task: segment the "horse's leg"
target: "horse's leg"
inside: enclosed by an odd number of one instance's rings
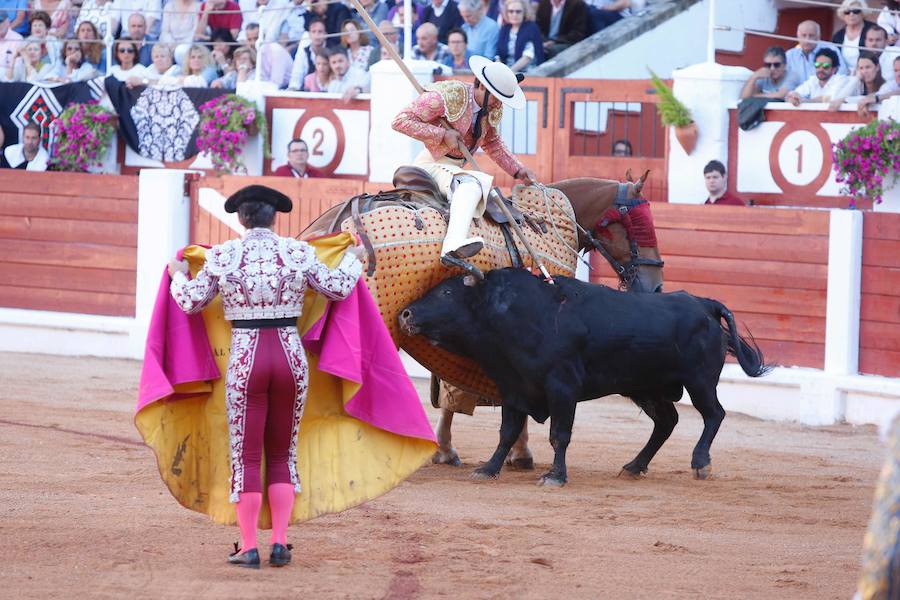
[[[456,451],[452,446],[451,433],[451,429],[454,413],[451,409],[442,408],[437,426],[435,431],[438,444],[438,448],[432,458],[432,463],[437,464],[447,464],[453,466],[460,466],[461,462]]]
[[[704,422],[703,431],[693,452],[691,466],[695,479],[708,479],[712,473],[710,453],[710,447],[725,416],[725,411],[718,400],[716,392],[716,380],[709,382],[697,382],[685,385],[687,391],[695,408],[700,412]]]
[[[506,465],[510,466],[513,470],[534,470],[534,462],[532,453],[528,445],[528,425],[527,420],[506,461]]]
[[[632,400],[654,421],[654,429],[646,445],[631,462],[623,466],[620,476],[629,475],[636,478],[647,471],[649,463],[671,434],[678,421],[678,413],[673,403],[663,397],[652,396],[648,397],[636,397]]]

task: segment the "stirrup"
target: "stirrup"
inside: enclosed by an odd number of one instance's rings
[[[456,256],[455,257],[452,252],[441,256],[440,261],[446,267],[456,267],[462,269],[480,281],[484,279],[484,276],[480,269],[474,265]]]

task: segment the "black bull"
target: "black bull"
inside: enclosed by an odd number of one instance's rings
[[[570,440],[577,402],[617,393],[629,397],[654,421],[654,429],[645,447],[622,469],[635,476],[646,472],[650,461],[670,435],[679,419],[674,405],[685,388],[704,421],[703,431],[693,453],[691,466],[696,477],[705,478],[711,471],[709,449],[725,414],[715,392],[727,352],[736,356],[743,370],[752,377],[762,376],[769,370],[757,345],[739,336],[732,313],[722,303],[681,292],[666,294],[630,294],[564,277],[557,277],[553,286],[522,269],[501,269],[488,272],[484,281],[469,286],[461,276],[446,280],[407,307],[399,316],[401,328],[408,335],[421,334],[442,348],[475,360],[496,383],[503,402],[499,446],[489,461],[474,472],[476,477],[497,477],[508,453],[520,433],[529,415],[540,423],[551,417],[550,442],[555,452],[553,467],[541,477],[541,484],[563,485],[567,479],[565,456]]]

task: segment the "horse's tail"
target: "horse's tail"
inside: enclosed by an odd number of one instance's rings
[[[727,337],[727,352],[736,357],[743,371],[750,377],[760,377],[769,373],[773,369],[772,365],[766,364],[761,350],[750,332],[747,332],[748,337],[743,337],[738,334],[738,329],[732,312],[722,303],[711,299],[703,299],[712,313],[719,321],[722,329]]]

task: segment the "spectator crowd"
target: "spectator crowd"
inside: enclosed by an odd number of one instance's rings
[[[768,48],[762,58],[762,64],[745,83],[741,93],[741,99],[763,98],[769,101],[786,101],[796,106],[808,102],[827,103],[830,110],[838,110],[843,103],[855,103],[862,116],[867,116],[871,105],[900,94],[900,12],[900,0],[882,0],[881,7],[870,6],[868,0],[843,0],[836,10],[838,22],[842,24],[828,42],[821,39],[821,24],[811,20],[801,22],[797,29],[798,45],[786,51],[778,45]]]
[[[238,83],[258,77],[283,89],[338,93],[350,98],[369,89],[368,68],[383,57],[384,51],[348,0],[0,0],[0,81],[50,84],[83,81],[100,76],[113,76],[131,86],[156,84],[234,89]],[[454,72],[465,72],[472,54],[500,60],[520,71],[527,70],[630,14],[643,0],[413,0],[414,57],[436,61]],[[401,46],[405,11],[398,0],[362,0],[362,6],[397,50]],[[106,45],[112,43],[111,59],[107,58]]]

